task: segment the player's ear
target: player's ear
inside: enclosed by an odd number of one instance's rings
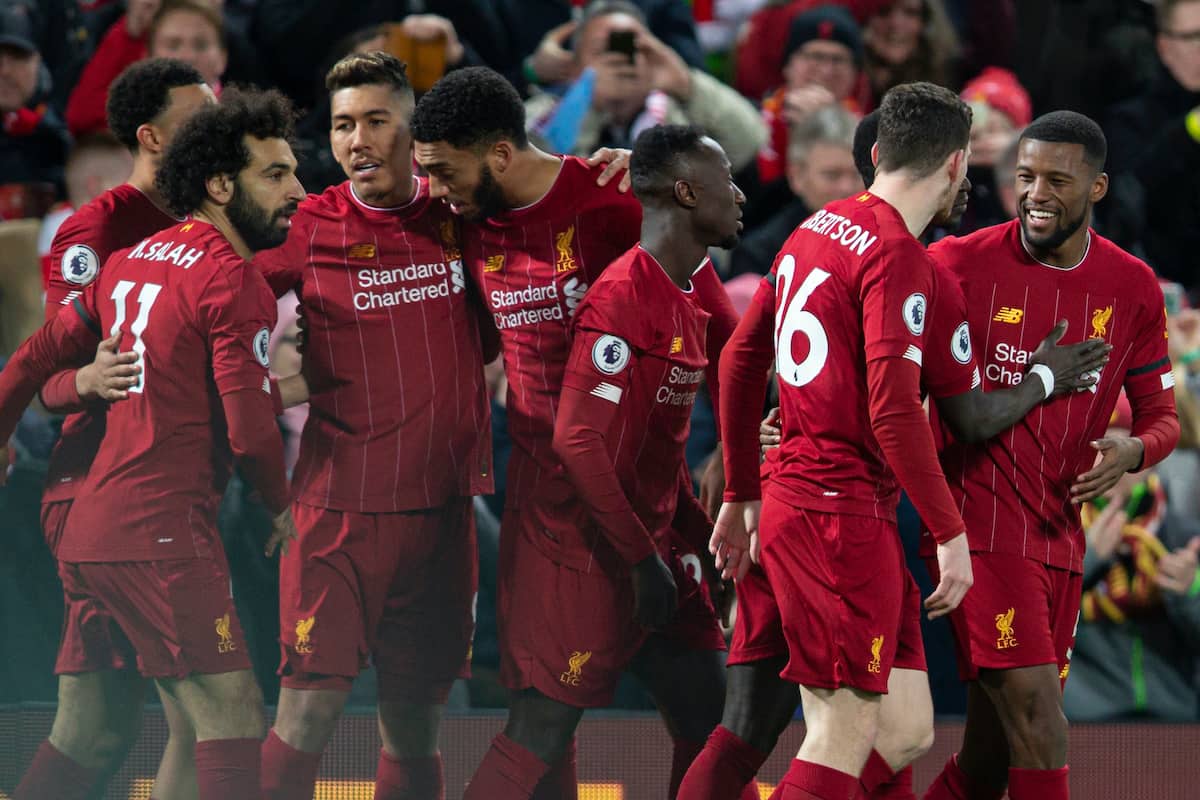
[[[872,145],[870,153],[871,159],[873,165],[878,166],[879,156],[879,150],[878,143],[877,141]]]
[[[152,154],[161,154],[165,148],[163,144],[162,140],[156,127],[149,123],[145,123],[136,128],[135,135],[140,149]]]
[[[232,176],[226,173],[220,173],[206,178],[206,188],[209,198],[218,205],[224,206],[231,202],[236,184]]]
[[[678,203],[686,208],[694,208],[697,204],[698,200],[693,187],[689,181],[681,179],[675,181],[673,188],[673,193],[675,198]]]
[[[1089,199],[1092,204],[1097,203],[1106,196],[1109,184],[1109,177],[1106,172],[1101,171],[1095,177],[1091,187]]]
[[[490,168],[495,174],[503,174],[511,164],[515,152],[515,148],[513,144],[507,140],[501,139],[489,148],[486,158]]]

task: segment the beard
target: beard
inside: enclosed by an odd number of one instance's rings
[[[471,199],[474,210],[471,216],[471,221],[480,221],[497,216],[508,210],[508,204],[499,185],[495,180],[490,169],[486,163],[481,165],[479,183],[474,192]]]
[[[1047,250],[1055,250],[1063,244],[1083,226],[1089,217],[1091,208],[1085,208],[1076,219],[1068,221],[1049,234],[1039,238],[1030,233],[1025,224],[1028,212],[1023,210],[1020,219],[1022,227],[1022,232],[1026,240],[1030,245]]]
[[[256,203],[242,188],[241,183],[236,181],[233,196],[226,210],[230,222],[251,251],[257,252],[278,247],[286,241],[288,229],[277,224],[278,220],[285,218],[296,211],[296,205],[289,203],[271,212]]]
[[[726,250],[732,250],[741,242],[741,236],[737,233],[733,233],[719,241],[716,246],[719,248]]]

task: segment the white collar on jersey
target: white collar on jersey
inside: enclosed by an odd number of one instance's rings
[[[419,180],[416,176],[410,176],[414,186],[414,190],[413,197],[405,203],[397,206],[389,207],[378,207],[370,205],[357,196],[352,183],[350,185],[350,193],[354,201],[359,205],[369,210],[383,212],[400,210],[409,207],[420,199],[423,194]]]
[[[691,294],[694,289],[694,285],[690,279],[687,288],[678,287],[670,277],[658,259],[639,242],[637,246],[640,250],[651,258],[660,268],[671,283],[682,292],[686,294]],[[710,259],[706,256],[692,273],[693,276],[701,270]]]
[[[1079,261],[1070,267],[1062,267],[1045,263],[1036,258],[1029,250],[1023,235],[1018,234],[1023,248],[1027,254],[1036,262],[1045,267],[1062,271],[1069,271],[1074,269],[1081,265],[1086,259],[1090,251],[1090,247],[1092,239],[1089,229],[1087,236],[1085,250]]]

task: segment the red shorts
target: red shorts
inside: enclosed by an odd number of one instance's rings
[[[736,583],[737,602],[733,633],[727,661],[728,665],[744,664],[787,655],[788,650],[779,609],[764,571],[759,565],[753,565],[745,577]],[[901,628],[893,668],[927,671],[920,621],[921,607],[920,589],[907,569],[905,573],[906,584]]]
[[[69,615],[64,629],[56,673],[74,673],[135,666],[147,678],[182,678],[194,673],[213,674],[247,669],[251,666],[245,641],[234,606],[228,567],[220,547],[214,557],[155,561],[59,563],[59,571],[68,603]]]
[[[552,524],[540,508],[507,509],[502,520],[497,619],[499,624],[502,683],[512,691],[533,688],[548,697],[577,708],[603,707],[610,704],[619,678],[651,633],[634,621],[634,600],[628,567],[596,563],[587,571],[557,562],[536,545],[536,537],[545,536],[545,527]],[[673,573],[680,593],[677,613],[658,634],[683,650],[711,651],[725,649],[725,641],[700,569],[700,557],[674,532],[661,545],[660,552]]]
[[[974,582],[960,606],[950,614],[958,656],[960,677],[965,681],[977,680],[980,669],[1010,669],[1056,663],[1062,682],[1067,676],[1081,601],[1082,575],[1018,555],[983,551],[971,553]],[[930,574],[936,582],[939,574],[936,559],[926,559]]]
[[[323,509],[298,503],[293,508],[299,538],[280,562],[280,624],[282,684],[290,689],[348,689],[359,672],[373,661],[378,677],[380,698],[420,704],[444,704],[455,678],[468,677],[478,572],[475,523],[471,498],[458,498],[439,508],[408,512],[370,514]]]
[[[917,669],[925,668],[919,629],[919,597],[907,568],[895,523],[873,518],[800,509],[778,500],[768,491],[763,503],[760,525],[761,561],[778,608],[789,659],[780,676],[803,686],[833,689],[844,686],[885,694],[891,669],[895,666]],[[898,646],[905,639],[908,664],[897,664]]]

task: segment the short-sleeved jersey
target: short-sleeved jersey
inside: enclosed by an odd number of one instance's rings
[[[970,327],[967,319],[966,302],[956,276],[942,265],[934,261],[935,296],[931,305],[923,353],[922,388],[932,398],[954,397],[970,391],[981,384],[982,380],[973,349]]]
[[[1017,220],[958,238],[947,238],[930,248],[933,257],[959,277],[979,352],[985,391],[1000,389],[1020,383],[1037,344],[1061,318],[1070,323],[1063,344],[1101,337],[1114,348],[1094,390],[1073,393],[1041,404],[1009,430],[980,445],[952,442],[948,429],[940,429],[943,469],[965,519],[972,549],[1021,555],[1064,569],[1081,571],[1085,542],[1076,506],[1070,502],[1070,487],[1077,476],[1091,468],[1096,454],[1089,442],[1104,435],[1122,387],[1136,410],[1140,399],[1173,390],[1173,377],[1167,356],[1163,294],[1150,268],[1093,231],[1083,260],[1070,270],[1041,264],[1024,249]]]
[[[278,296],[294,288],[308,321],[304,371],[310,391],[310,411],[302,434],[299,457],[292,480],[296,500],[318,507],[369,514],[437,507],[455,497],[492,492],[490,408],[484,379],[480,333],[482,306],[463,269],[457,220],[444,204],[431,200],[426,181],[420,180],[413,200],[400,208],[374,208],[356,198],[348,181],[302,201],[285,245],[256,255],[255,261]]]
[[[93,282],[110,256],[179,221],[159,209],[137,188],[129,184],[122,184],[101,194],[81,207],[62,223],[52,243],[49,258],[51,264],[46,297],[46,319],[51,318],[83,293],[84,288]],[[96,410],[69,415],[64,419],[60,438],[50,459],[43,502],[57,502],[72,498],[78,485],[86,474],[104,433],[104,414]]]
[[[897,480],[872,432],[865,365],[874,359],[905,358],[922,365],[928,315],[936,290],[932,265],[920,244],[909,232],[897,210],[868,192],[859,196],[831,203],[805,220],[788,239],[752,301],[774,312],[777,374],[783,432],[777,463],[771,475],[772,490],[798,507],[894,520],[899,488]]]
[[[686,292],[676,285],[653,256],[638,246],[615,261],[591,288],[577,310],[571,354],[562,384],[612,404],[616,410],[603,437],[625,495],[648,533],[657,538],[669,529],[675,513],[692,408],[707,366],[706,333],[710,315],[700,307],[691,286]]]
[[[618,193],[615,182],[603,188],[594,185],[601,168],[590,168],[580,158],[563,157],[561,171],[549,192],[534,205],[508,212],[465,230],[465,256],[470,270],[479,283],[502,339],[508,383],[507,422],[514,447],[508,467],[506,501],[516,507],[535,490],[564,499],[572,490],[552,448],[556,409],[570,346],[569,325],[579,303],[605,267],[640,239],[641,207],[631,195]]]
[[[198,220],[174,225],[111,257],[96,281],[61,314],[73,317],[72,324],[89,324],[101,338],[121,330],[120,350],[138,352],[142,378],[125,400],[112,405],[107,414],[107,431],[86,479],[78,489],[57,555],[63,561],[127,561],[209,557],[220,549],[215,516],[230,471],[231,457],[221,396],[240,390],[271,392],[268,380],[268,343],[276,317],[274,298],[260,273],[244,261],[215,227]]]

